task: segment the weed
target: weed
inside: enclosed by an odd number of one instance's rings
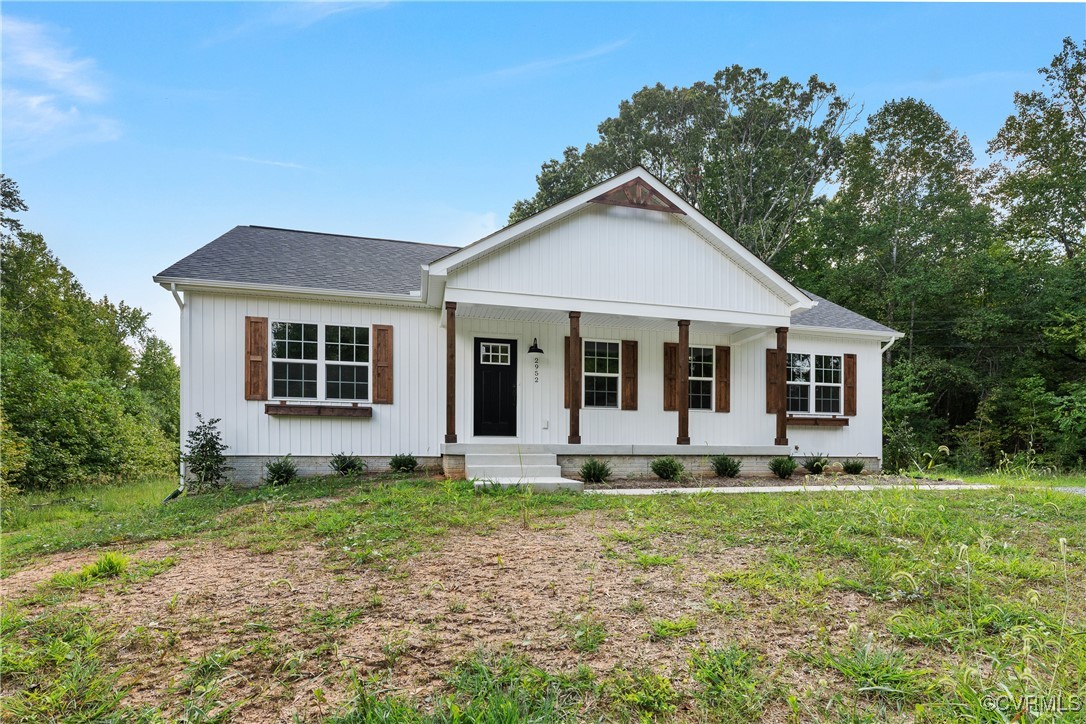
[[[738,646],[734,645],[718,649],[702,647],[690,657],[690,669],[692,677],[701,687],[697,695],[713,712],[716,718],[727,721],[754,721],[760,718],[769,698],[765,689],[765,679],[755,672],[756,656]]]
[[[852,644],[837,652],[827,651],[812,661],[836,671],[855,684],[859,693],[875,698],[913,702],[932,689],[931,670],[915,668],[915,660],[899,651],[879,648],[875,645],[873,635],[869,637],[863,643],[855,636]]]
[[[681,698],[668,678],[660,674],[647,670],[628,671],[618,670],[607,683],[606,688],[612,699],[627,708],[641,713],[652,714],[665,714],[675,711]]]
[[[650,622],[651,629],[650,640],[656,641],[688,635],[696,631],[698,626],[697,622],[693,617],[682,616],[676,619],[658,619]]]
[[[569,646],[572,650],[582,653],[595,653],[607,638],[606,628],[602,622],[590,614],[577,614],[571,618],[564,616],[559,616],[559,622],[570,638]]]
[[[269,461],[265,464],[265,471],[264,482],[272,486],[279,486],[286,485],[295,481],[298,476],[298,472],[297,467],[290,455],[289,455]]]

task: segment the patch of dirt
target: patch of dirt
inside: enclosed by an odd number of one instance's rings
[[[38,562],[15,572],[0,580],[0,600],[5,601],[21,598],[33,591],[38,585],[59,573],[76,571],[93,562],[105,551],[117,551],[146,560],[158,560],[169,555],[174,546],[169,542],[161,541],[148,545],[144,544],[103,546],[45,556]]]
[[[666,481],[655,478],[616,478],[603,483],[586,483],[586,489],[642,489],[647,488],[674,489],[710,487],[768,487],[786,485],[802,485],[810,487],[853,485],[921,485],[962,484],[961,480],[940,478],[919,480],[905,476],[891,475],[861,475],[827,474],[825,475],[798,475],[785,479],[769,476],[743,476],[732,478],[723,478],[710,475],[686,477],[678,481]]]
[[[174,554],[177,564],[147,581],[120,586],[99,586],[82,593],[78,603],[96,607],[105,621],[117,627],[117,665],[126,669],[127,703],[159,706],[193,696],[184,688],[191,662],[216,649],[235,652],[221,680],[221,701],[239,703],[233,720],[245,722],[308,720],[329,714],[350,697],[349,675],[376,676],[385,690],[430,702],[444,687],[443,678],[456,663],[481,649],[524,654],[532,663],[552,671],[571,671],[580,663],[605,676],[616,667],[656,669],[674,677],[680,688],[690,688],[685,665],[693,647],[738,642],[760,651],[771,666],[825,638],[844,638],[850,616],[862,616],[871,603],[853,592],[823,591],[813,610],[780,616],[777,609],[794,603],[750,593],[713,577],[715,573],[747,569],[765,560],[764,550],[750,546],[728,547],[671,534],[652,541],[655,553],[680,555],[673,565],[642,566],[634,562],[631,548],[608,535],[628,525],[605,516],[586,513],[538,526],[508,525],[488,534],[452,533],[440,541],[441,548],[402,561],[389,570],[348,567],[339,552],[309,544],[269,555],[202,543],[176,551],[164,542],[133,553],[142,560]],[[587,615],[605,624],[608,639],[593,654],[572,651],[570,621]],[[651,642],[651,620],[694,616],[698,629],[690,636]],[[96,551],[59,557],[20,573],[37,579],[93,561]],[[803,686],[803,667],[789,664],[790,685]],[[710,599],[735,604],[733,613],[714,612]]]

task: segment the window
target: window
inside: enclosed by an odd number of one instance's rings
[[[325,330],[326,387],[326,398],[331,399],[365,400],[369,398],[369,328],[326,325]]]
[[[273,322],[272,327],[272,374],[273,397],[317,398],[317,361],[318,355],[317,324],[308,324]]]
[[[794,413],[841,414],[843,390],[843,357],[835,355],[816,355],[788,353],[787,385],[787,412]]]
[[[584,407],[618,408],[619,400],[620,342],[599,342],[585,340],[584,345]]]
[[[370,331],[368,327],[360,327],[287,322],[271,322],[272,397],[338,400],[365,400],[369,399],[370,367]],[[324,397],[318,395],[323,383]]]
[[[511,345],[507,343],[491,343],[481,342],[480,355],[480,361],[482,364],[501,365],[509,365],[511,362]]]
[[[696,410],[713,410],[714,349],[710,347],[689,347],[689,409]]]

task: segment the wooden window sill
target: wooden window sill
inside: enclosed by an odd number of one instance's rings
[[[349,406],[314,403],[312,404],[265,404],[265,414],[273,416],[340,417],[372,418],[372,407],[366,406]]]
[[[785,423],[789,426],[804,426],[827,427],[842,427],[850,425],[847,417],[810,417],[788,416]]]

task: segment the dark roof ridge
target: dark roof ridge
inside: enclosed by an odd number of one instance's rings
[[[316,231],[252,224],[248,224],[247,227],[251,228],[307,234],[323,236],[332,236],[353,239],[363,239],[367,240],[435,247],[448,248],[452,250],[459,250],[461,247],[444,244],[398,239],[394,239],[379,237]]]

